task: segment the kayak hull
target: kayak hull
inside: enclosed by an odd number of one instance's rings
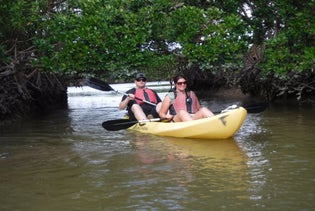
[[[183,122],[146,122],[138,123],[127,129],[129,130],[136,131],[143,133],[151,134],[160,136],[164,136],[184,138],[210,139],[226,139],[231,137],[239,130],[243,123],[247,115],[247,111],[242,107],[240,107],[214,116],[209,118],[205,118],[191,121]]]

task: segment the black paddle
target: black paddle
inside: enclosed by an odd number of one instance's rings
[[[92,88],[103,91],[113,91],[121,93],[125,95],[129,95],[127,93],[121,92],[115,90],[107,83],[98,79],[94,78],[87,78],[86,80],[86,84]],[[247,111],[247,113],[259,113],[263,111],[268,107],[268,103],[264,102],[260,103],[256,103],[247,105],[246,104],[242,105]],[[137,98],[136,99],[144,102],[151,105],[156,106],[156,104],[150,102],[143,99]],[[212,112],[215,113],[219,113],[222,111],[217,111],[219,112]]]
[[[123,119],[109,120],[102,123],[103,128],[109,131],[116,131],[126,129],[134,125],[134,124],[141,123],[156,121],[161,121],[161,119],[159,118],[154,118],[156,119],[147,120],[143,120],[139,121],[135,120],[136,121],[131,121],[127,119]],[[263,103],[258,103],[247,106],[241,106],[244,107],[247,111],[249,113],[259,113],[265,110],[268,105],[269,104]],[[234,105],[232,105],[221,111],[213,112],[215,114],[221,113],[232,109],[235,109],[240,106]]]
[[[88,78],[84,81],[86,81],[86,84],[92,88],[103,91],[113,91],[118,92],[127,96],[129,95],[126,93],[115,90],[107,83],[95,78]],[[143,102],[151,105],[155,106],[157,105],[153,103],[144,99],[143,99],[136,97],[134,98]]]
[[[267,108],[269,104],[266,102],[262,102],[258,103],[255,103],[247,105],[245,104],[241,106],[247,110],[247,113],[259,113],[263,112]]]
[[[106,121],[102,123],[102,127],[109,131],[116,131],[126,129],[138,123],[152,122],[155,121],[161,121],[161,119],[159,118],[154,118],[156,119],[152,119],[137,121],[138,120],[132,121],[131,121],[128,119],[119,119]]]
[[[247,105],[247,104],[240,105],[238,106],[239,105],[234,105],[230,106],[225,109],[221,111],[213,112],[215,114],[221,113],[225,111],[227,111],[231,109],[234,109],[238,107],[242,107],[246,109],[247,111],[247,113],[260,113],[264,111],[268,106],[268,103],[264,102],[259,102],[261,103],[255,103]]]
[[[102,81],[98,79],[94,78],[88,78],[85,80],[86,84],[92,88],[102,91],[115,91],[109,84]]]

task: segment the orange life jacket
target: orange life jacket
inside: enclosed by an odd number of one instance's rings
[[[172,115],[176,115],[176,113],[180,110],[185,110],[189,113],[193,114],[197,112],[199,108],[198,108],[197,104],[198,100],[195,94],[191,91],[186,91],[185,93],[187,94],[183,95],[181,95],[177,96],[176,91],[174,92],[175,98],[176,99],[172,100],[172,103],[170,107],[170,112]]]
[[[153,103],[157,104],[158,102],[156,95],[151,89],[146,88],[144,89],[135,89],[135,93],[134,94],[136,98],[142,99],[150,102]],[[137,104],[142,105],[144,102],[140,100],[138,100],[136,99]],[[145,96],[145,91],[147,94],[147,96]]]

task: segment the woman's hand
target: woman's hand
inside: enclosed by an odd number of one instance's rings
[[[174,117],[174,116],[170,114],[166,114],[164,118],[162,119],[165,119],[169,121],[172,121]]]

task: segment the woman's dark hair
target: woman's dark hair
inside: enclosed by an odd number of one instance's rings
[[[190,91],[189,90],[189,83],[187,79],[187,77],[182,74],[178,74],[174,76],[173,79],[174,85],[178,82],[178,80],[182,78],[185,79],[186,83],[187,83],[186,92]],[[173,89],[172,85],[171,84],[171,88],[170,90],[174,91],[176,90],[176,86],[175,85]]]
[[[183,74],[179,74],[173,77],[174,84],[175,83],[176,84],[178,80],[182,78],[186,80],[187,84],[188,83],[187,79]]]

